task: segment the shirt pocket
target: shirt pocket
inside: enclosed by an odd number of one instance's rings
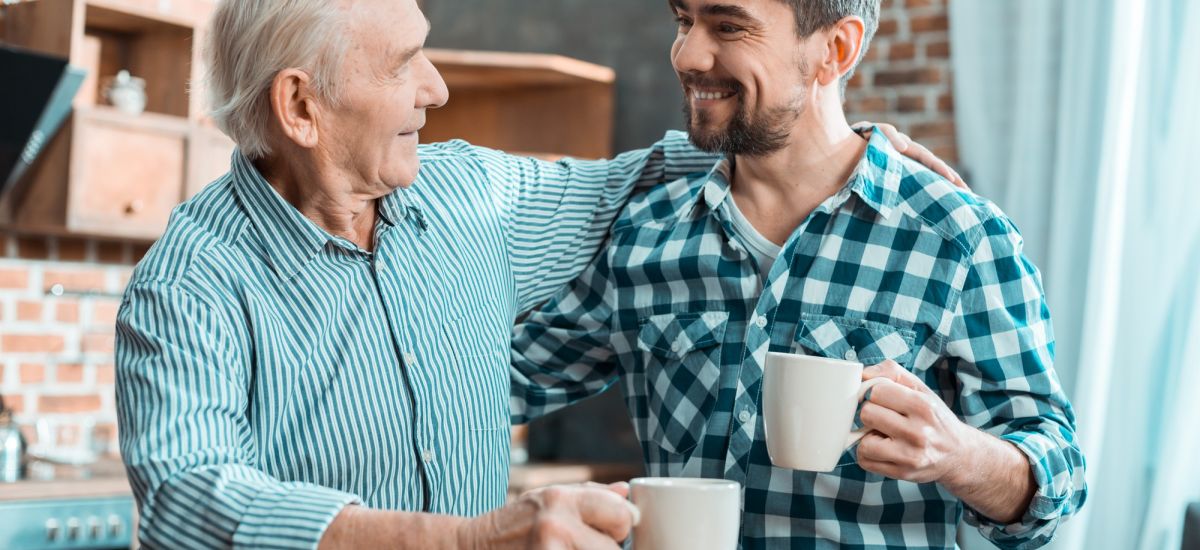
[[[916,334],[913,330],[888,324],[849,317],[842,317],[814,314],[802,314],[793,343],[793,353],[852,361],[870,366],[890,359],[907,368],[913,357]]]
[[[697,312],[654,315],[642,319],[636,344],[644,356],[647,405],[646,427],[650,439],[669,453],[682,454],[687,453],[696,447],[703,432],[705,423],[716,402],[720,371],[720,350],[728,319],[728,312]]]

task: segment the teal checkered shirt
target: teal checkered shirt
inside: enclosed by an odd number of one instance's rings
[[[1076,511],[1085,500],[1084,459],[1074,437],[1074,415],[1054,373],[1051,323],[1038,271],[1022,254],[1022,240],[1012,223],[992,204],[958,190],[928,170],[899,155],[877,130],[846,187],[819,206],[792,234],[765,280],[731,226],[728,161],[637,195],[617,219],[606,251],[575,281],[517,328],[513,344],[513,420],[520,423],[618,384],[623,391],[651,475],[727,478],[744,485],[742,543],[743,548],[952,548],[961,517],[1002,548],[1031,548],[1046,543],[1062,520]],[[941,486],[889,479],[860,469],[850,451],[830,474],[773,468],[764,443],[760,395],[766,352],[783,351],[875,363],[894,359],[935,391],[966,423],[1014,443],[1029,459],[1038,490],[1022,520],[1001,526],[973,512]]]

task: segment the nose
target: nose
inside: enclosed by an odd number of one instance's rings
[[[417,76],[420,83],[417,95],[417,108],[434,109],[444,106],[449,97],[449,92],[444,80],[437,69],[422,51],[418,56],[418,62],[419,72]]]
[[[713,69],[715,62],[715,44],[699,28],[693,28],[691,32],[679,35],[676,40],[672,60],[673,67],[680,73],[707,73]]]

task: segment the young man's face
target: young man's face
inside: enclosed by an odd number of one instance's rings
[[[806,95],[811,91],[812,81],[806,56],[811,56],[815,40],[797,37],[793,9],[781,0],[668,0],[678,22],[678,33],[671,52],[673,64],[684,90],[684,109],[692,142],[703,150],[734,155],[760,156],[784,148],[797,119],[803,113]]]

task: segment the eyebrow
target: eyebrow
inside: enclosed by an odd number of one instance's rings
[[[731,4],[718,4],[706,3],[701,5],[700,10],[700,14],[704,16],[721,16],[732,17],[744,20],[758,24],[762,23],[748,11],[739,5]],[[683,0],[668,0],[670,6],[677,12],[681,11],[685,12],[690,10]]]

